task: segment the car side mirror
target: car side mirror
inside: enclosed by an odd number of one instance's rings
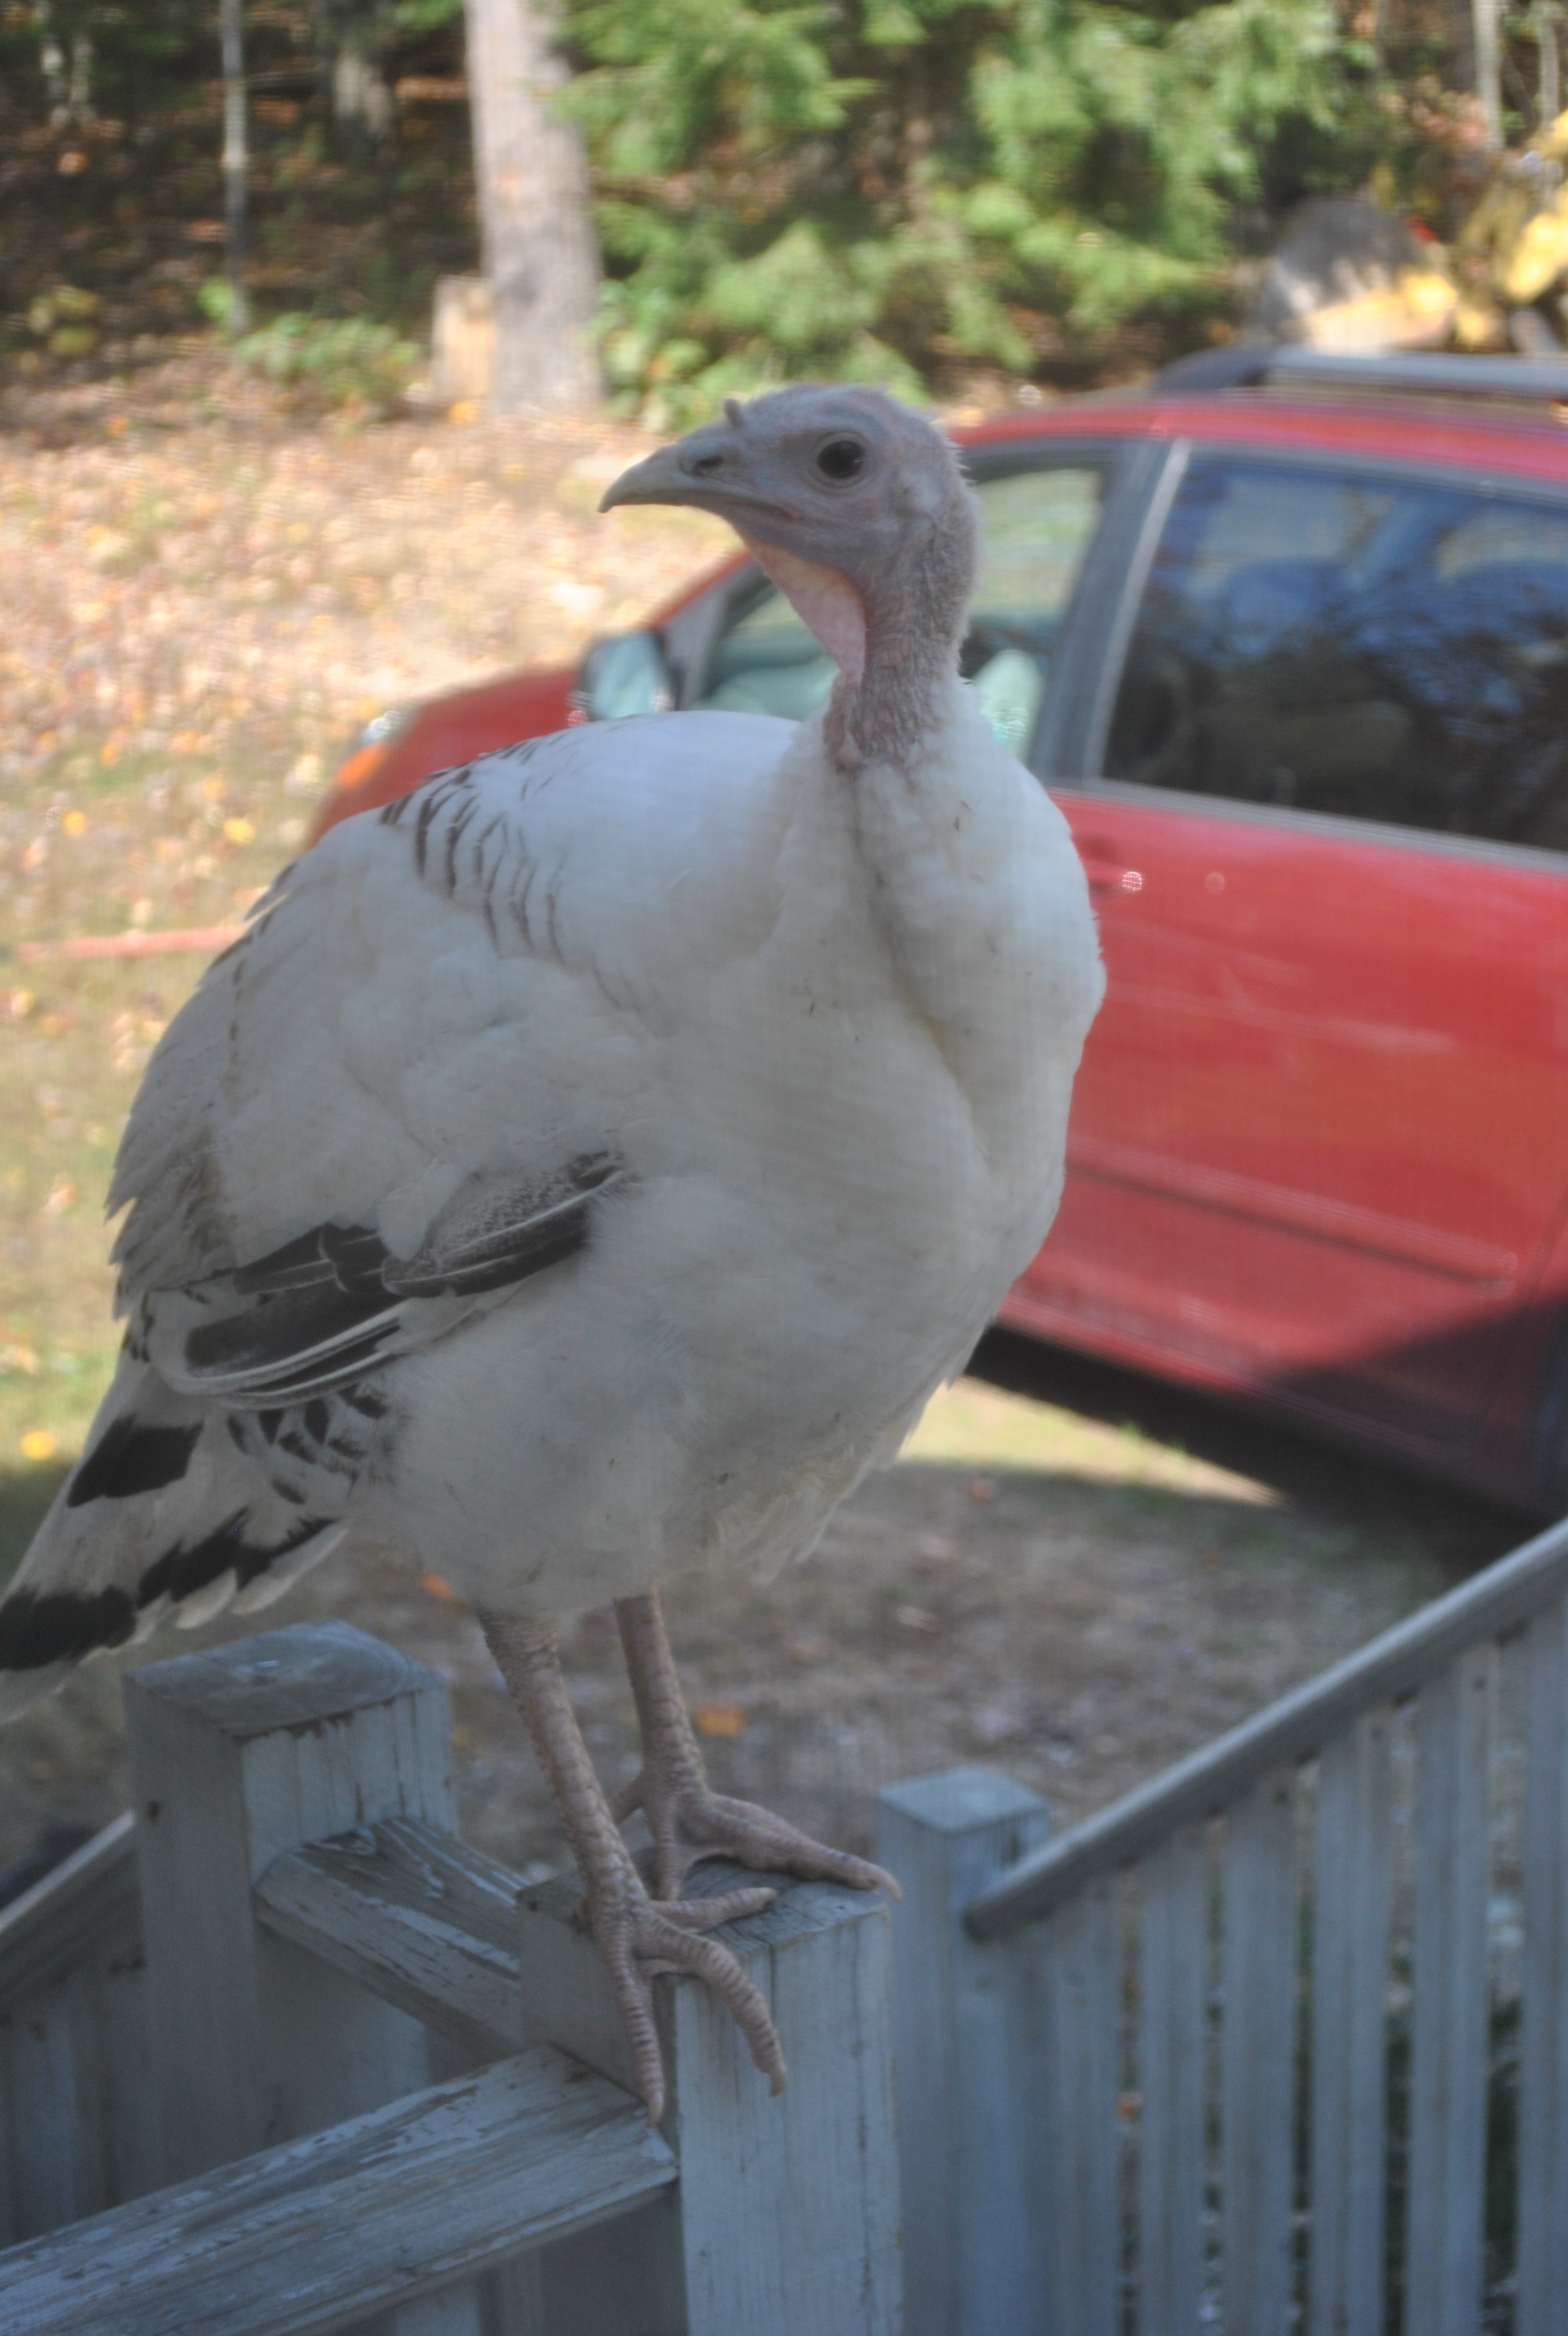
[[[603,637],[590,647],[583,664],[576,699],[589,720],[606,720],[672,710],[676,703],[676,687],[657,637],[648,630],[639,630]]]

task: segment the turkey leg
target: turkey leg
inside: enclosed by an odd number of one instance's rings
[[[662,1897],[676,1897],[692,1866],[705,1858],[727,1857],[755,1870],[778,1872],[862,1889],[884,1888],[896,1898],[902,1894],[891,1874],[867,1861],[828,1847],[757,1805],[716,1795],[708,1785],[700,1751],[684,1704],[657,1594],[651,1591],[616,1601],[616,1613],[643,1737],[643,1766],[612,1805],[618,1820],[640,1806],[646,1814],[655,1843],[657,1887]]]
[[[664,2077],[653,2012],[651,1981],[660,1972],[687,1972],[704,1981],[726,2004],[744,2034],[756,2065],[778,2092],[785,2081],[785,2066],[765,2000],[725,1946],[699,1933],[767,1907],[777,1893],[760,1887],[693,1902],[650,1900],[628,1851],[590,1760],[566,1689],[553,1630],[517,1618],[481,1612],[479,1619],[492,1655],[527,1724],[585,1883],[585,1908],[633,2053],[638,2087],[652,2124],[657,2124],[664,2107]]]

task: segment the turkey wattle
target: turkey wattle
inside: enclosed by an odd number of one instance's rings
[[[956,1370],[1048,1228],[1060,1192],[1070,1085],[1103,984],[1084,880],[1065,823],[1039,784],[996,740],[957,669],[977,532],[955,453],[934,428],[872,391],[797,386],[758,400],[627,472],[604,503],[690,503],[729,520],[833,656],[840,673],[824,714],[804,724],[705,712],[586,726],[487,756],[334,832],[278,881],[161,1042],[131,1117],[112,1186],[126,1345],[92,1435],[0,1609],[0,1694],[15,1708],[83,1656],[177,1618],[262,1606],[349,1533],[438,1572],[470,1600],[531,1732],[574,1849],[652,2117],[663,2102],[650,1976],[695,1971],[724,1997],[775,2086],[784,2066],[765,2003],[708,1928],[767,1902],[766,1890],[683,1903],[682,1878],[704,1856],[872,1887],[887,1876],[708,1786],[676,1679],[657,1601],[666,1577],[714,1566],[772,1567],[811,1548],[835,1504],[898,1445],[935,1386]],[[643,1771],[612,1811],[589,1764],[556,1660],[560,1618],[614,1600],[645,1738]],[[644,1889],[617,1822],[640,1803],[657,1844],[657,1896]]]

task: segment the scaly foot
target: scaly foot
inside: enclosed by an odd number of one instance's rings
[[[623,1849],[624,1864],[589,1879],[583,1909],[609,1976],[612,1992],[632,2050],[639,2094],[646,2104],[650,2125],[657,2125],[664,2108],[664,2075],[653,2011],[652,1980],[662,1973],[687,1973],[703,1981],[729,2010],[774,2096],[784,2089],[788,2073],[765,2000],[728,1950],[702,1932],[762,1911],[774,1903],[777,1893],[766,1888],[744,1890],[709,1900],[651,1900]]]
[[[657,1592],[618,1601],[616,1611],[643,1736],[644,1767],[612,1805],[618,1823],[639,1806],[647,1816],[655,1844],[657,1885],[661,1897],[676,1898],[692,1866],[703,1859],[724,1856],[752,1868],[863,1889],[885,1888],[895,1899],[902,1895],[894,1878],[874,1864],[829,1847],[757,1805],[714,1794],[707,1782],[701,1755],[684,1705]]]
[[[723,2000],[743,2032],[755,2062],[776,2094],[785,2083],[785,2066],[766,2002],[730,1952],[704,1932],[766,1909],[777,1893],[763,1886],[705,1900],[651,1900],[622,1840],[583,1743],[559,1668],[553,1630],[520,1618],[482,1613],[479,1618],[492,1653],[522,1712],[553,1793],[585,1886],[584,1912],[609,1974],[633,2058],[637,2087],[653,2125],[663,2117],[665,2081],[653,2011],[652,1980],[662,1972],[687,1972],[703,1981]]]
[[[865,1891],[881,1887],[896,1899],[902,1893],[890,1873],[871,1862],[829,1847],[760,1806],[715,1794],[700,1773],[695,1776],[649,1762],[611,1803],[618,1823],[640,1806],[647,1816],[655,1845],[657,1887],[660,1902],[677,1895],[693,1866],[706,1858],[726,1857],[754,1870],[788,1874],[801,1879],[833,1883]]]

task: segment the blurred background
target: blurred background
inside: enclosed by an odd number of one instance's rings
[[[603,485],[652,441],[741,393],[799,375],[875,381],[960,417],[1134,381],[1172,356],[1258,334],[1345,347],[1558,348],[1568,248],[1556,8],[1272,0],[1139,8],[1105,1],[571,1],[551,18],[506,0],[11,0],[0,9],[0,1571],[10,1572],[84,1435],[115,1347],[102,1203],[118,1137],[149,1052],[218,941],[296,849],[355,734],[386,704],[579,651],[594,632],[636,624],[725,546],[723,531],[688,512],[594,512]],[[683,1591],[670,1614],[716,1779],[859,1847],[878,1784],[966,1758],[1004,1764],[1076,1819],[1521,1539],[1518,1518],[1127,1375],[993,1333],[969,1379],[937,1400],[901,1465],[848,1505],[817,1555],[779,1584]],[[345,1613],[436,1661],[454,1684],[464,1824],[482,1845],[521,1866],[559,1856],[553,1822],[475,1629],[442,1589],[345,1559],[300,1587],[275,1618]],[[25,1856],[43,1826],[93,1828],[122,1805],[116,1657],[0,1737],[0,1867]],[[591,1745],[613,1784],[634,1765],[635,1730],[608,1616],[586,1616],[566,1646]]]

